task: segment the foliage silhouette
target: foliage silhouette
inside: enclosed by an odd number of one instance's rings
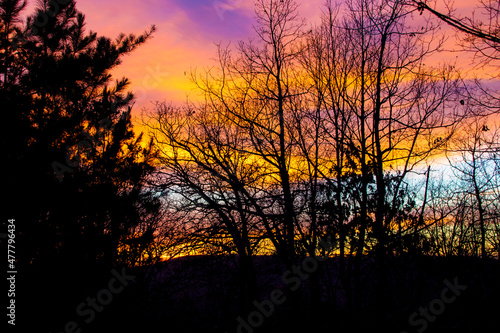
[[[28,298],[20,300],[21,305],[19,323],[27,324],[34,319],[39,329],[60,329],[74,314],[75,305],[108,275],[112,267],[131,264],[131,257],[123,262],[119,249],[125,239],[138,236],[135,229],[146,222],[145,217],[159,212],[159,201],[150,194],[145,186],[147,176],[154,170],[150,163],[154,153],[151,145],[142,145],[140,136],[134,134],[131,121],[131,106],[134,96],[126,90],[130,82],[125,78],[112,82],[111,70],[121,62],[121,58],[147,41],[155,30],[154,26],[141,35],[121,35],[114,39],[98,36],[93,32],[85,33],[85,17],[76,8],[75,1],[44,1],[38,3],[34,13],[22,23],[21,12],[25,5],[22,1],[1,1],[0,6],[0,97],[3,113],[1,145],[8,162],[3,173],[3,182],[10,192],[6,204],[11,218],[15,218],[18,224],[17,260],[22,276],[21,290]],[[64,292],[69,288],[76,288],[76,292]],[[147,242],[154,242],[152,236]]]

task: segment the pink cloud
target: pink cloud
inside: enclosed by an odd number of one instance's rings
[[[151,0],[144,1],[133,0],[79,0],[76,7],[86,16],[87,29],[112,38],[122,33],[131,33],[140,34],[153,24],[157,25],[157,31],[151,40],[123,59],[122,63],[113,73],[115,78],[128,77],[132,83],[131,88],[138,96],[134,110],[138,113],[142,107],[151,107],[150,101],[165,101],[182,102],[192,90],[187,74],[191,69],[207,67],[213,64],[216,49],[214,43],[222,42],[223,44],[245,40],[253,35],[254,7],[252,0]],[[298,1],[300,14],[308,19],[311,25],[318,24],[325,0],[315,0],[313,1]],[[461,0],[454,5],[464,14],[464,7],[474,5]]]

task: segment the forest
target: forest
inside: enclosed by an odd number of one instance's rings
[[[500,52],[500,1],[478,0],[476,15],[460,16],[449,2],[405,0],[326,0],[319,24],[311,26],[301,14],[301,4],[291,0],[254,0],[255,22],[251,39],[217,44],[213,67],[196,69],[187,73],[198,96],[183,103],[159,101],[141,111],[133,109],[135,96],[128,79],[111,76],[124,57],[151,40],[158,29],[153,24],[140,34],[123,34],[110,38],[85,29],[85,17],[74,0],[39,0],[33,12],[26,14],[26,1],[0,0],[0,61],[1,143],[6,155],[2,182],[6,195],[1,214],[2,256],[15,244],[15,260],[5,262],[5,272],[15,271],[15,325],[4,315],[8,330],[73,333],[110,331],[227,332],[480,332],[496,327],[500,293],[500,97],[498,87]],[[464,72],[457,64],[472,58],[471,71]],[[140,121],[133,120],[133,112],[140,112]]]

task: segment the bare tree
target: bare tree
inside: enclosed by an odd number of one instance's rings
[[[458,75],[451,67],[444,66],[439,68],[424,65],[428,59],[442,47],[442,39],[436,33],[437,26],[428,21],[412,22],[412,13],[417,10],[403,1],[347,1],[345,6],[336,7],[330,3],[324,15],[322,26],[311,34],[303,63],[312,82],[310,91],[318,101],[316,109],[324,140],[321,158],[322,164],[331,166],[332,173],[325,172],[324,168],[316,168],[322,177],[322,181],[329,182],[337,197],[336,205],[340,210],[343,205],[347,177],[359,180],[359,195],[357,204],[352,207],[350,225],[357,229],[355,276],[356,288],[359,293],[360,260],[367,248],[375,248],[381,282],[384,280],[384,258],[392,249],[394,234],[401,240],[404,233],[412,233],[413,228],[401,224],[402,193],[407,193],[405,180],[409,173],[418,172],[420,166],[450,138],[465,115],[466,109],[457,101]],[[340,211],[336,218],[339,227],[343,228],[345,218],[350,215]],[[314,149],[303,149],[304,157]],[[345,233],[340,238],[343,242]],[[315,142],[311,136],[310,142]]]
[[[496,250],[494,244],[487,244],[487,237],[490,232],[487,221],[491,219],[488,213],[491,211],[490,205],[497,200],[496,190],[499,186],[498,182],[497,155],[499,151],[498,138],[498,129],[484,119],[478,118],[474,118],[467,127],[464,128],[464,133],[450,142],[450,151],[447,156],[451,167],[458,182],[458,192],[462,194],[465,206],[471,209],[468,215],[469,223],[473,230],[476,230],[476,225],[479,224],[478,242],[480,245],[480,254],[482,258],[488,257],[488,251]]]
[[[177,212],[185,212],[185,216],[179,220],[185,223],[185,231],[189,236],[185,245],[198,252],[212,254],[239,254],[239,273],[242,284],[241,306],[253,299],[254,279],[252,257],[258,244],[262,238],[260,227],[259,212],[251,211],[252,203],[260,194],[252,189],[262,181],[262,175],[258,171],[258,165],[252,162],[249,154],[245,153],[242,148],[245,138],[240,135],[240,129],[218,116],[209,105],[196,106],[189,104],[182,108],[177,108],[164,104],[158,104],[148,123],[154,140],[160,151],[158,160],[159,170],[157,177],[157,188],[175,203]]]
[[[292,112],[297,104],[297,98],[302,92],[297,89],[295,69],[300,51],[297,47],[302,34],[303,21],[298,18],[297,5],[292,1],[256,1],[257,25],[255,29],[258,41],[240,42],[236,50],[237,54],[234,58],[228,48],[219,48],[219,66],[200,77],[193,76],[194,81],[205,95],[205,100],[213,112],[213,117],[218,117],[228,124],[237,127],[242,140],[242,147],[236,147],[239,153],[244,153],[258,164],[263,182],[258,190],[261,194],[258,201],[245,187],[244,193],[253,206],[254,212],[261,217],[267,236],[275,247],[277,252],[287,264],[291,264],[295,255],[295,240],[298,213],[293,185],[296,176],[301,172],[297,172],[292,158],[296,153],[293,138],[296,133],[291,123],[294,119]]]

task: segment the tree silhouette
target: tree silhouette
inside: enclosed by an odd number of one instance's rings
[[[152,146],[141,147],[141,136],[134,136],[131,120],[131,104],[134,96],[126,91],[129,81],[125,78],[112,82],[110,71],[119,64],[123,56],[145,42],[155,30],[154,26],[142,35],[121,35],[115,39],[99,37],[94,32],[86,33],[84,15],[76,10],[75,1],[41,1],[24,24],[19,15],[25,4],[20,1],[1,1],[0,6],[1,28],[0,57],[0,97],[4,120],[2,124],[2,146],[9,162],[3,175],[4,183],[11,193],[6,203],[9,208],[8,214],[18,221],[18,264],[26,280],[26,290],[34,291],[32,297],[47,300],[57,308],[64,309],[70,307],[85,294],[86,286],[77,292],[62,294],[60,299],[49,294],[48,289],[61,290],[70,285],[91,286],[117,264],[128,265],[127,261],[119,263],[119,251],[121,242],[133,236],[133,228],[144,221],[139,212],[158,210],[158,204],[145,187],[146,178],[154,168],[149,164],[153,154]],[[34,310],[40,304],[33,304],[33,309],[24,313],[40,313],[41,328],[57,321],[43,311]],[[44,277],[42,272],[51,266],[51,276]],[[61,319],[68,312],[61,309]]]
[[[310,30],[299,16],[299,6],[292,0],[256,0],[255,38],[227,47],[218,46],[217,65],[191,77],[204,99],[177,106],[157,102],[148,122],[150,141],[134,133],[131,117],[133,98],[127,79],[113,80],[111,74],[122,58],[150,39],[155,26],[140,35],[120,35],[115,40],[85,31],[85,18],[76,8],[75,1],[42,0],[24,22],[21,18],[25,4],[18,0],[0,0],[0,100],[2,108],[1,146],[7,156],[2,181],[8,192],[1,220],[16,219],[16,265],[19,272],[18,323],[41,330],[68,331],[72,320],[83,331],[117,330],[144,331],[159,324],[184,331],[229,331],[246,319],[253,319],[235,331],[321,330],[364,331],[371,328],[397,332],[419,306],[439,296],[439,282],[455,273],[465,277],[470,293],[461,298],[494,319],[485,301],[498,293],[498,267],[489,263],[500,247],[498,128],[486,118],[467,119],[468,112],[491,113],[495,100],[469,88],[452,66],[432,67],[425,64],[442,46],[433,20],[412,20],[428,5],[400,0],[350,0],[338,6],[328,1],[320,24]],[[114,270],[124,268],[136,279],[88,323],[74,311],[79,304],[96,297],[102,300]],[[439,179],[431,158],[446,151],[455,179]],[[453,314],[465,314],[471,308],[456,306],[433,324],[439,332],[458,325]],[[160,260],[183,253],[202,255],[164,262]],[[496,48],[496,34],[482,43]],[[459,97],[464,90],[474,102]],[[418,181],[408,176],[420,173]]]

